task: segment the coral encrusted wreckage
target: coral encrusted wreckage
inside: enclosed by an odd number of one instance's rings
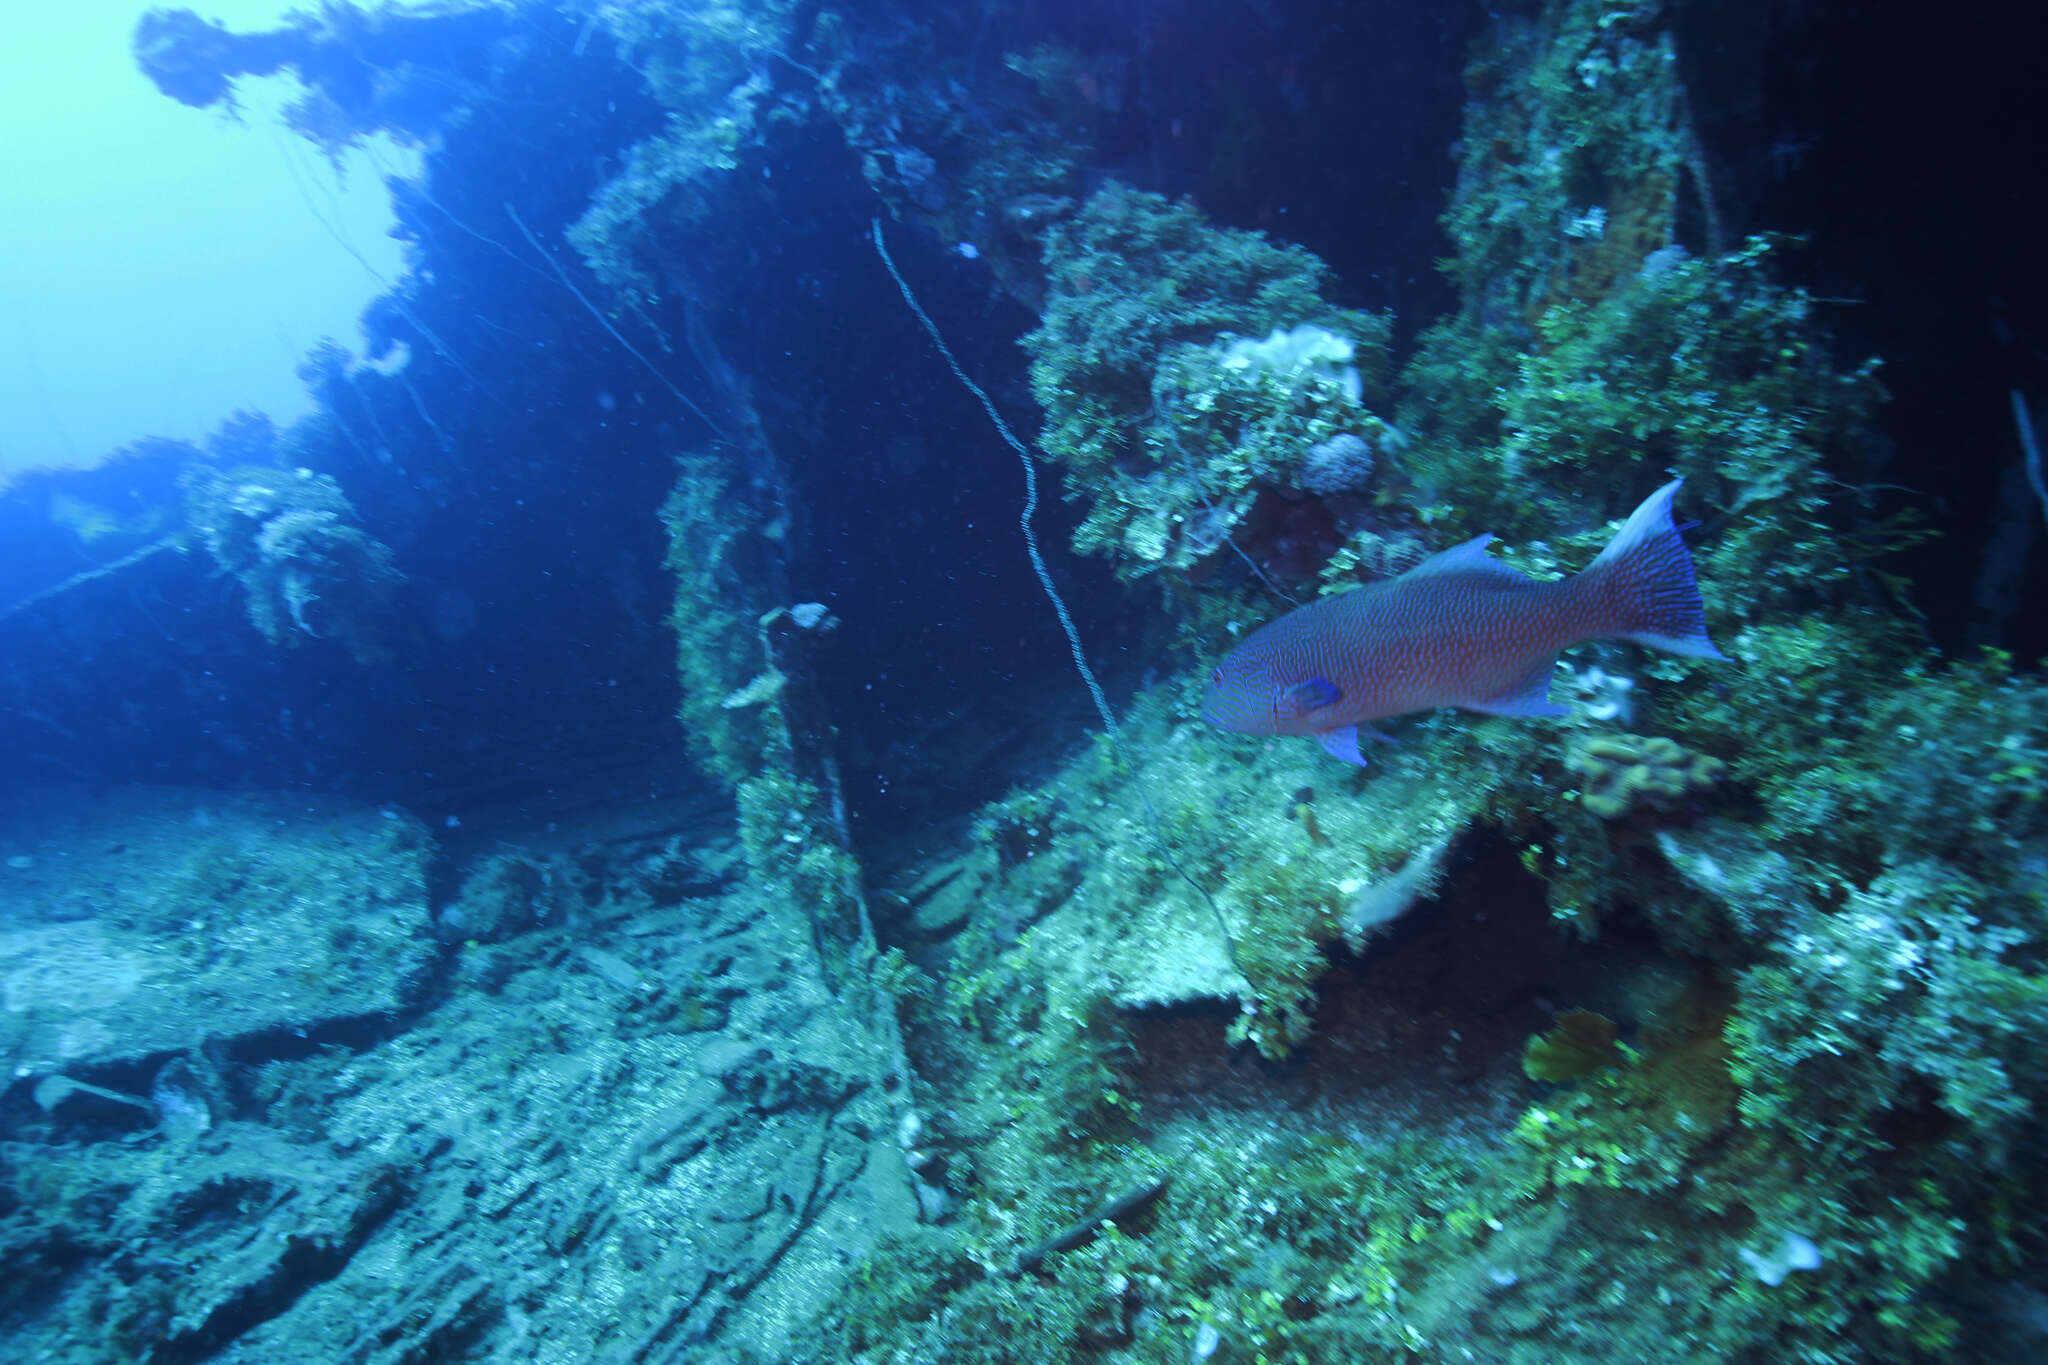
[[[2044,1311],[2041,1102],[2048,1098],[2048,682],[1998,649],[1943,652],[1885,565],[1910,534],[1871,515],[1861,471],[1885,412],[1878,362],[1843,352],[1788,240],[1754,231],[1697,121],[1687,42],[1740,53],[1753,6],[1539,0],[1469,17],[1456,133],[1432,308],[1347,278],[1246,187],[1284,157],[1257,91],[1168,64],[1179,30],[1148,6],[1127,51],[1046,6],[567,0],[407,12],[330,5],[257,36],[158,11],[136,33],[144,71],[186,105],[232,108],[236,81],[295,71],[291,126],[331,157],[380,134],[423,149],[424,171],[391,187],[417,267],[366,318],[375,365],[321,350],[306,370],[318,410],[257,450],[190,448],[158,522],[50,501],[47,521],[134,551],[55,590],[79,600],[160,572],[131,604],[190,665],[148,698],[190,694],[224,791],[171,781],[144,702],[106,709],[138,778],[10,786],[0,824],[0,1247],[0,1332],[21,1359],[823,1363],[1883,1362],[2027,1359]],[[1573,646],[1530,707],[1385,716],[1365,766],[1202,718],[1219,662],[1261,625],[1492,534],[1488,563],[1532,592],[1590,564],[1637,506],[1675,482],[1711,646],[1679,655],[1607,638]],[[8,704],[53,736],[61,695],[0,659]],[[1027,567],[1005,413],[1045,494]],[[120,644],[76,618],[52,629],[82,658]],[[1284,30],[1289,6],[1249,5],[1242,43]],[[0,611],[12,631],[60,599],[49,592]],[[1157,113],[1197,85],[1202,119]],[[214,670],[298,691],[237,693]]]

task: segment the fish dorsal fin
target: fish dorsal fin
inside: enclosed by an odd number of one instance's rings
[[[1527,575],[1489,555],[1486,551],[1494,537],[1489,534],[1482,534],[1469,540],[1434,554],[1399,577],[1411,579],[1452,574],[1475,575],[1501,585],[1529,583]]]

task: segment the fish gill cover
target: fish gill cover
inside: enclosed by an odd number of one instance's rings
[[[327,343],[302,368],[319,408],[289,428],[243,413],[201,445],[146,441],[90,472],[20,477],[0,496],[0,749],[16,787],[0,826],[0,996],[6,1003],[0,1332],[52,1359],[1091,1361],[2018,1359],[2041,1312],[2039,1103],[2048,1087],[2048,708],[2028,587],[2041,581],[2030,351],[1957,389],[1951,329],[1866,242],[1925,247],[1923,216],[1867,212],[1886,180],[1859,159],[1872,53],[1969,59],[1951,103],[1921,101],[1896,146],[1957,197],[1985,168],[1934,132],[1977,126],[2004,83],[2030,92],[1999,125],[2039,146],[2024,42],[1981,21],[1618,0],[1209,7],[565,0],[306,12],[258,34],[157,10],[136,28],[137,63],[172,100],[227,109],[241,80],[291,73],[290,127],[329,155],[379,130],[425,148],[423,172],[388,185],[413,269],[364,316],[372,364]],[[1714,657],[1583,642],[1540,680],[1562,715],[1401,714],[1367,770],[1201,717],[1212,672],[1262,624],[1495,535],[1494,578],[1541,585],[1582,567],[1675,478]],[[2012,218],[1945,223],[2013,300],[2042,302]],[[1033,520],[1047,579],[1025,558],[1019,467],[989,417],[1022,433],[1050,490]],[[1930,550],[1897,481],[1953,496],[1949,551]],[[1047,591],[1060,598],[1115,721],[1092,711]]]

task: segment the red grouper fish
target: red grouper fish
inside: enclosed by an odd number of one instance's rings
[[[1556,656],[1562,649],[1593,639],[1624,639],[1680,655],[1724,659],[1707,637],[1691,557],[1672,520],[1671,505],[1682,478],[1658,488],[1636,509],[1603,552],[1582,572],[1564,581],[1539,582],[1485,553],[1492,536],[1484,534],[1433,556],[1406,573],[1300,607],[1251,633],[1214,669],[1203,702],[1204,717],[1224,729],[1255,735],[1313,735],[1335,756],[1364,767],[1358,738],[1371,720],[1447,705],[1503,716],[1557,716],[1568,712],[1547,697]]]

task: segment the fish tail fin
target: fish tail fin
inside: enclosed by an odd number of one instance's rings
[[[1674,479],[1647,497],[1594,562],[1573,581],[1588,613],[1589,638],[1621,638],[1671,653],[1702,658],[1725,658],[1706,635],[1702,602],[1691,554],[1678,532],[1670,508],[1683,479]]]

